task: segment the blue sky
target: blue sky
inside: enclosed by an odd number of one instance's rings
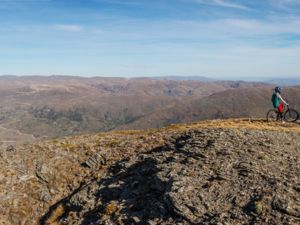
[[[199,75],[213,78],[248,79],[283,77],[300,77],[300,0],[150,0],[0,0],[0,74],[31,75],[49,75],[54,74],[92,76],[129,76]]]

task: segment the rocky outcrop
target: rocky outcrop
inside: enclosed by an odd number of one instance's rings
[[[175,125],[159,130],[133,131],[122,131],[70,137],[40,142],[29,145],[15,145],[11,147],[3,146],[0,150],[0,225],[24,225],[45,224],[49,225],[66,224],[151,224],[280,224],[299,224],[299,197],[300,185],[299,174],[300,129],[299,124],[287,124],[266,123],[261,120],[216,120],[191,124]]]
[[[165,135],[163,144],[150,149],[140,148],[137,154],[116,161],[107,167],[99,179],[91,179],[53,206],[41,220],[41,224],[102,224],[106,225],[117,224],[208,224],[299,224],[300,218],[299,173],[300,175],[299,159],[300,145],[298,132],[284,132],[248,129],[210,128],[200,128],[179,132],[171,132]]]
[[[82,186],[88,184],[91,180],[101,178],[111,164],[125,157],[137,154],[139,147],[147,148],[151,149],[162,144],[159,140],[160,134],[157,135],[155,140],[152,135],[153,131],[137,132],[128,131],[124,132],[103,133],[92,135],[69,137],[64,139],[56,140],[56,139],[23,146],[17,145],[12,148],[0,148],[0,224],[9,225],[31,225],[38,224],[41,217],[48,211],[50,207]],[[60,207],[52,218],[63,214],[64,208]]]

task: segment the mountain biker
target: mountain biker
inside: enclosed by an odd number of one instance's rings
[[[280,94],[281,92],[281,88],[277,86],[276,88],[275,86],[274,92],[272,96],[272,101],[274,108],[278,109],[279,114],[281,119],[283,119],[283,108],[284,104],[287,105],[289,104],[282,98]]]

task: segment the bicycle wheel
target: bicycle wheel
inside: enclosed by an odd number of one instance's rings
[[[279,119],[279,115],[277,111],[278,110],[272,109],[268,111],[267,114],[267,121],[269,122],[273,122],[278,120]]]
[[[288,122],[294,122],[298,120],[299,118],[299,113],[294,109],[288,109],[284,114],[284,120]]]

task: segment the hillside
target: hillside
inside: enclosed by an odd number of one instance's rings
[[[262,120],[248,120],[218,120],[206,121],[189,124],[175,125],[158,130],[134,131],[117,131],[92,135],[77,136],[51,140],[30,145],[22,145],[1,152],[0,163],[1,176],[0,189],[0,224],[10,225],[21,224],[25,225],[42,224],[52,225],[67,224],[218,224],[298,224],[300,220],[299,178],[300,124],[267,123]]]
[[[235,81],[212,82],[172,80],[165,79],[161,80],[146,78],[134,78],[130,79],[122,78],[89,78],[62,76],[52,76],[48,77],[38,76],[19,77],[13,76],[0,76],[0,143],[6,144],[14,141],[25,142],[30,142],[37,140],[58,137],[117,129],[120,126],[127,126],[137,120],[144,120],[145,116],[162,110],[180,105],[185,102],[203,98],[215,93],[231,89],[242,89],[248,87],[270,87],[262,83]],[[150,124],[144,128],[154,127]]]
[[[232,89],[219,92],[213,94],[202,98],[187,100],[189,101],[182,102],[173,107],[169,107],[146,115],[136,120],[129,124],[117,127],[117,129],[140,129],[150,127],[160,127],[176,123],[183,123],[211,119],[247,118],[265,118],[268,110],[273,107],[272,105],[271,98],[273,91],[271,87],[251,87],[253,88]],[[300,106],[300,86],[285,87],[283,96],[288,99],[291,107],[297,109],[299,112]]]

